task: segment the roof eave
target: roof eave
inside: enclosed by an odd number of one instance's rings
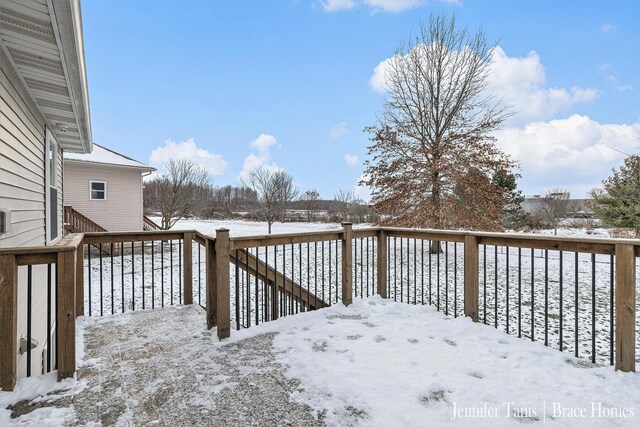
[[[78,122],[78,129],[82,146],[82,153],[90,153],[93,149],[87,77],[86,70],[80,0],[49,0],[54,30],[62,47],[61,51],[62,63],[67,77],[73,103],[73,109]]]

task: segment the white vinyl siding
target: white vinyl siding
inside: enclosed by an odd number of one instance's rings
[[[109,231],[138,231],[143,229],[142,220],[143,213],[142,194],[142,170],[130,167],[65,160],[64,204],[74,209]],[[105,182],[106,196],[105,200],[91,200],[91,182]]]
[[[46,246],[45,163],[45,121],[1,50],[0,51],[0,208],[11,211],[11,222],[8,232],[0,235],[0,247]],[[46,312],[47,268],[41,265],[33,267],[32,274],[33,316],[32,335],[39,343],[38,347],[32,351],[32,375],[41,372],[42,352],[47,343],[46,330],[46,318],[41,315]],[[18,300],[18,336],[26,335],[27,267],[19,267]],[[63,172],[62,153],[58,148],[57,186],[58,192],[58,228],[61,236],[63,230],[62,177]],[[26,373],[26,355],[18,355],[18,377],[24,377]]]

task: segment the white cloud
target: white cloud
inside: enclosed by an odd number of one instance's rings
[[[617,26],[613,24],[609,23],[605,23],[600,27],[601,32],[606,33],[611,33],[616,31],[617,30]]]
[[[267,134],[260,134],[257,138],[250,143],[250,148],[255,151],[251,153],[244,159],[243,166],[238,178],[240,180],[248,176],[251,171],[259,167],[264,167],[275,170],[279,170],[283,169],[274,163],[270,163],[271,157],[270,148],[278,143],[274,136]]]
[[[596,90],[588,88],[582,88],[575,86],[569,89],[554,87],[546,87],[546,73],[539,56],[535,51],[531,51],[526,57],[509,57],[502,48],[496,47],[493,52],[489,75],[489,89],[502,98],[507,105],[513,105],[515,114],[508,121],[507,125],[521,125],[536,120],[547,120],[552,118],[559,112],[569,111],[576,104],[594,100],[598,94]],[[375,68],[369,82],[372,88],[377,91],[382,92],[387,91],[386,73],[391,61],[396,60],[392,57],[380,62]]]
[[[351,167],[355,167],[360,165],[360,160],[358,156],[356,155],[349,154],[345,154],[344,159],[347,164]]]
[[[364,3],[370,7],[375,11],[380,11],[395,13],[415,8],[425,4],[425,1],[421,0],[363,0]]]
[[[160,171],[161,171],[165,164],[174,159],[187,159],[204,168],[213,176],[221,175],[228,169],[228,163],[224,160],[222,155],[209,152],[207,149],[197,147],[195,140],[193,138],[185,141],[177,142],[170,140],[166,140],[163,145],[156,148],[152,151],[148,161]]]
[[[622,84],[619,80],[619,78],[615,75],[611,74],[606,77],[606,81],[610,84],[611,84],[614,89],[619,92],[623,92],[630,91],[634,89],[634,87],[630,85]]]
[[[325,12],[332,12],[344,10],[352,9],[356,7],[356,0],[324,0],[320,2]]]
[[[513,105],[516,113],[509,121],[510,125],[520,125],[536,120],[547,120],[553,118],[558,112],[566,112],[579,103],[593,101],[598,95],[597,91],[593,89],[574,86],[569,89],[556,87],[546,87],[546,73],[539,56],[535,51],[531,51],[526,57],[509,57],[502,48],[496,47],[493,52],[490,73],[490,89],[496,92],[503,99],[506,104]]]
[[[348,131],[347,123],[345,122],[340,122],[334,126],[329,130],[329,134],[332,139],[338,139],[346,134]]]
[[[391,57],[382,61],[375,67],[372,75],[370,78],[369,83],[373,90],[379,92],[386,92],[389,88],[386,78],[386,74],[388,69],[395,57]]]
[[[318,0],[321,6],[325,12],[335,12],[354,9],[360,6],[366,6],[373,12],[380,12],[396,13],[423,6],[427,4],[427,0]],[[438,0],[442,3],[456,5],[462,4],[460,0]]]
[[[566,187],[578,196],[599,185],[613,167],[618,167],[625,155],[620,152],[632,153],[638,151],[638,142],[637,133],[640,128],[640,123],[631,125],[619,124],[601,124],[586,116],[573,115],[566,119],[531,123],[522,128],[509,128],[496,132],[498,146],[520,162],[523,175],[521,183],[526,193],[542,193],[545,189],[555,187]]]

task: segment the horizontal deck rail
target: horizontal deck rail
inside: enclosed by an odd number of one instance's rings
[[[468,316],[474,321],[505,328],[505,332],[533,340],[544,339],[545,345],[557,345],[559,350],[589,356],[594,363],[597,358],[610,357],[617,370],[634,371],[636,359],[636,265],[640,250],[640,240],[585,238],[385,227],[354,228],[346,222],[341,229],[261,236],[229,237],[229,230],[220,229],[211,237],[194,230],[175,231],[103,232],[68,235],[52,247],[0,248],[0,322],[9,326],[0,332],[0,387],[10,391],[16,381],[18,269],[44,263],[55,270],[58,312],[55,317],[58,376],[64,379],[75,372],[75,317],[81,315],[99,315],[178,304],[202,303],[207,311],[206,322],[209,328],[216,326],[219,339],[229,337],[232,323],[237,329],[298,312],[326,307],[337,302],[349,305],[353,299],[375,294],[401,302],[432,305],[446,314]],[[596,321],[605,322],[605,330],[596,329]]]

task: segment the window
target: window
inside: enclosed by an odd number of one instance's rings
[[[106,200],[106,181],[90,181],[90,200]]]
[[[46,235],[48,243],[55,241],[60,237],[59,217],[58,212],[59,207],[58,192],[58,162],[59,158],[58,145],[51,133],[47,130],[46,134],[45,167],[45,174],[46,188],[45,192],[46,214]]]

